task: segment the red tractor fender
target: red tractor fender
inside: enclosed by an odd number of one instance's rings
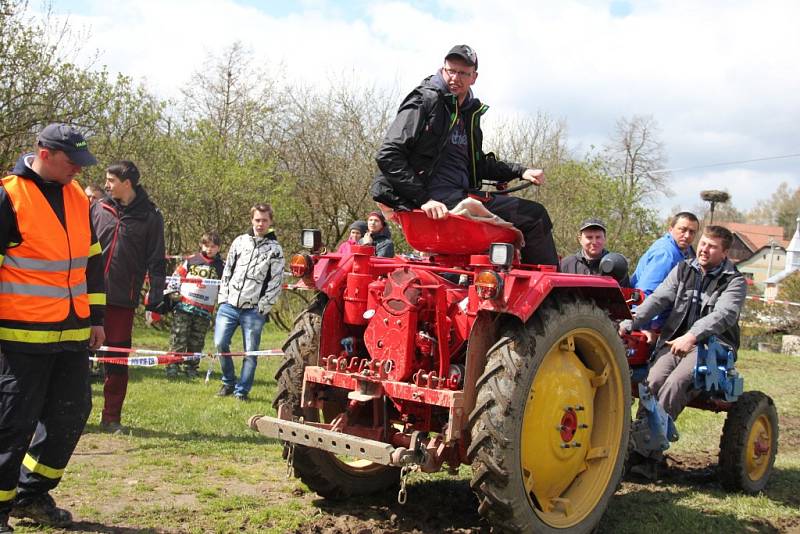
[[[475,306],[474,312],[487,311],[515,315],[525,324],[547,298],[558,298],[559,294],[569,295],[573,298],[593,300],[602,308],[606,310],[613,320],[631,319],[631,314],[624,295],[617,282],[612,277],[558,273],[550,271],[533,271],[513,269],[504,276],[502,295],[494,299],[480,300],[471,288],[470,300]]]

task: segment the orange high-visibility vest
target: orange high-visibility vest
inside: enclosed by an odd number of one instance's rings
[[[87,291],[86,269],[91,243],[88,200],[78,183],[74,181],[63,187],[66,230],[37,185],[31,180],[11,175],[0,180],[15,212],[17,225],[22,238],[20,245],[8,248],[0,266],[0,320],[33,323],[58,323],[68,318],[72,306],[78,319],[87,319],[90,313]]]

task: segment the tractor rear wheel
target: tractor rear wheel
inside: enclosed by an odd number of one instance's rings
[[[719,464],[719,477],[724,488],[733,491],[740,491],[750,494],[758,493],[764,489],[770,477],[776,456],[778,443],[778,416],[773,400],[761,391],[749,391],[742,394],[728,412],[720,441]]]
[[[323,312],[328,299],[321,294],[306,310],[299,314],[283,347],[284,359],[275,376],[277,383],[277,393],[273,406],[277,409],[282,405],[288,405],[294,415],[308,421],[329,421],[346,409],[347,397],[331,395],[322,410],[302,409],[300,405],[305,367],[319,365],[319,346]],[[399,469],[363,460],[339,457],[327,451],[295,445],[293,455],[293,467],[297,475],[311,490],[328,499],[337,500],[384,491],[399,485]],[[288,455],[289,445],[284,447],[284,457]]]
[[[630,380],[624,349],[615,327],[605,312],[592,301],[546,301],[526,326],[512,320],[501,329],[500,340],[490,349],[485,370],[478,382],[476,406],[469,418],[471,441],[468,453],[473,465],[472,487],[479,499],[479,511],[497,530],[505,532],[590,532],[596,527],[620,481],[627,452],[630,421]]]

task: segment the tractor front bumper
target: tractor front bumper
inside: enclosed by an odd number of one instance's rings
[[[325,429],[302,423],[272,417],[255,415],[249,420],[249,427],[265,436],[296,444],[327,451],[337,455],[351,456],[389,466],[401,466],[408,462],[408,450],[403,447],[395,447],[390,444],[379,441],[346,434]]]

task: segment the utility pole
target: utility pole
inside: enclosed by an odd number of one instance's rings
[[[769,259],[766,279],[768,280],[771,276],[772,272],[773,260],[775,244],[774,240],[771,236],[769,240],[770,250],[770,254]]]

